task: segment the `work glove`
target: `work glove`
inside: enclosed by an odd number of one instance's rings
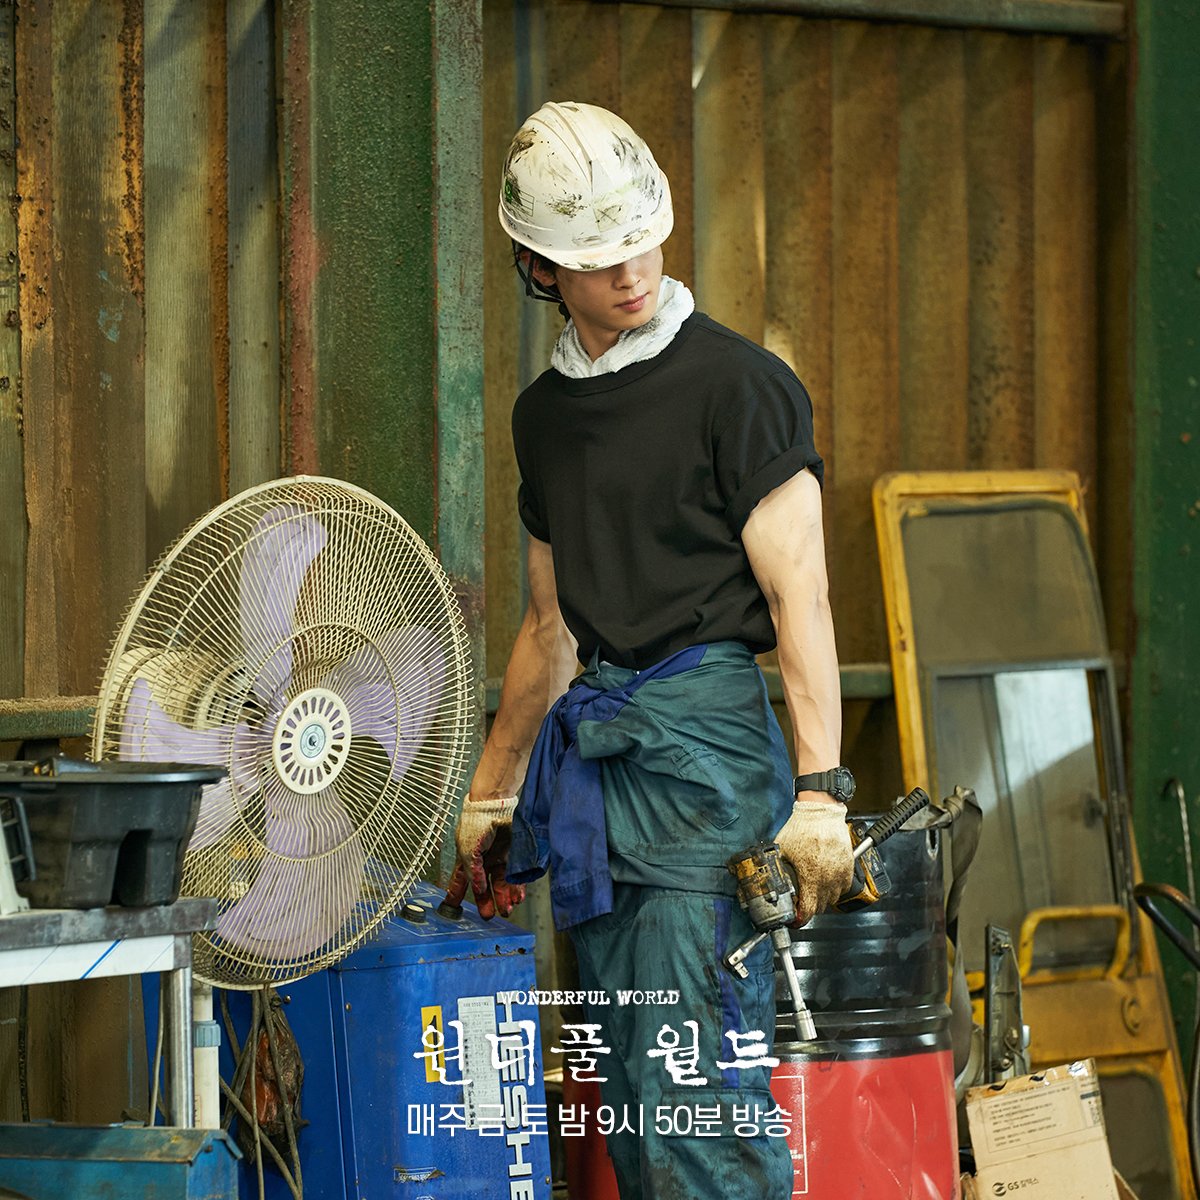
[[[506,873],[513,815],[518,798],[511,797],[477,801],[468,796],[464,803],[456,831],[457,862],[448,887],[446,901],[453,905],[460,905],[469,883],[481,918],[489,919],[498,913],[506,918],[525,897],[525,886],[507,883]]]
[[[790,817],[774,838],[783,856],[797,876],[796,925],[801,925],[837,901],[851,887],[854,871],[851,843],[845,805],[832,800],[796,799]]]

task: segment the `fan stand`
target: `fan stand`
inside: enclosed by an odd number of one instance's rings
[[[197,978],[193,978],[192,999],[194,1042],[193,1053],[195,1128],[216,1129],[220,1127],[220,1085],[219,1062],[220,1031],[214,1017],[213,989],[211,985]]]

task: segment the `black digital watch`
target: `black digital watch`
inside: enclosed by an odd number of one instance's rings
[[[848,803],[854,796],[856,787],[854,778],[849,769],[844,766],[838,766],[830,770],[797,776],[794,781],[794,790],[796,794],[806,791],[826,792],[841,803]]]

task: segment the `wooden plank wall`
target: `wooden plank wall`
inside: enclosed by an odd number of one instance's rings
[[[500,675],[523,607],[509,418],[513,396],[542,366],[559,322],[550,307],[522,300],[494,213],[503,152],[520,121],[547,99],[575,99],[613,107],[645,136],[672,181],[677,229],[665,246],[666,269],[693,287],[700,308],[778,353],[793,365],[813,395],[819,447],[827,462],[825,499],[832,596],[842,662],[880,662],[888,655],[869,491],[878,474],[901,468],[1067,467],[1080,472],[1108,593],[1113,644],[1124,645],[1128,472],[1101,470],[1101,427],[1116,438],[1129,407],[1124,375],[1100,374],[1119,361],[1125,294],[1118,266],[1126,217],[1118,156],[1125,132],[1115,99],[1124,81],[1124,52],[1065,38],[563,0],[496,0],[486,6],[485,64],[486,359],[489,675]],[[847,717],[878,733],[867,712]]]
[[[230,492],[280,474],[279,278],[274,96],[274,20],[268,0],[160,0],[95,4],[22,0],[0,8],[0,165],[17,202],[0,223],[0,304],[0,628],[0,696],[89,695],[96,691],[110,640],[149,563],[197,517]],[[145,1104],[139,984],[121,979],[30,991],[30,1107],[33,1116],[110,1121]],[[15,1076],[17,993],[0,993],[0,1118],[20,1119]]]

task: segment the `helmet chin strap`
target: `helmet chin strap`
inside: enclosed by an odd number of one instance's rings
[[[514,265],[524,285],[526,297],[533,299],[557,304],[561,315],[566,319],[570,319],[570,314],[557,288],[544,286],[535,277],[531,266],[526,267],[522,260],[522,253],[532,256],[533,252],[522,246],[514,240],[512,244],[513,250]]]
[[[533,253],[514,241],[513,246],[514,265],[525,287],[525,293],[527,297],[537,300],[555,303],[562,305],[562,298],[556,288],[548,288],[535,278],[532,266],[526,266],[522,259],[522,253],[529,254]]]

